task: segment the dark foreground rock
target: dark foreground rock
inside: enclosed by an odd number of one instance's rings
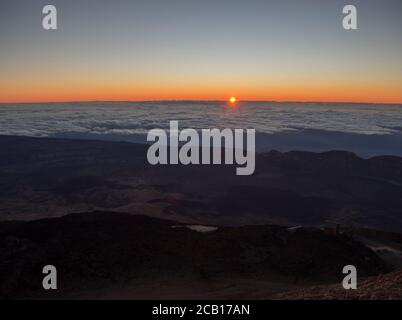
[[[341,285],[321,286],[312,287],[300,290],[276,294],[269,297],[270,299],[303,300],[314,300],[318,299],[323,300],[344,300],[348,299],[359,300],[402,300],[402,271],[399,271],[363,280],[358,286],[356,290],[344,290]]]
[[[289,229],[285,227],[268,225],[260,226],[222,227],[210,232],[197,232],[175,222],[142,216],[110,212],[94,212],[68,215],[61,218],[44,219],[30,222],[0,222],[0,297],[5,298],[88,298],[104,297],[143,298],[168,297],[189,298],[193,297],[206,298],[250,298],[254,297],[263,298],[270,293],[308,285],[341,282],[343,265],[352,264],[358,268],[360,277],[377,275],[386,271],[386,265],[373,251],[346,235],[335,236],[314,228]],[[58,271],[59,289],[53,292],[45,292],[42,288],[42,267],[48,264],[55,265]],[[235,292],[224,291],[231,286],[236,286]],[[196,291],[189,292],[185,289],[195,287]],[[166,294],[161,293],[157,290],[165,290]]]

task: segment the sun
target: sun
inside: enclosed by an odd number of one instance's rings
[[[235,103],[236,103],[237,100],[236,97],[232,97],[229,99],[230,103],[234,104]]]

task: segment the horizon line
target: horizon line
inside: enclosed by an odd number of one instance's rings
[[[228,103],[228,100],[218,99],[152,99],[148,100],[82,100],[48,101],[0,101],[0,105],[3,104],[46,104],[79,103],[139,103],[162,102],[221,102]],[[238,104],[244,102],[259,102],[282,103],[311,103],[318,104],[322,103],[341,104],[350,104],[389,105],[402,105],[402,101],[400,102],[384,102],[346,101],[320,101],[308,100],[304,101],[302,100],[298,101],[294,100],[260,100],[262,99],[252,100],[246,99],[244,100],[239,100],[235,103]]]

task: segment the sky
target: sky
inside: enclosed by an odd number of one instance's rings
[[[117,0],[113,1],[99,0],[0,0],[0,102],[171,100],[224,100],[234,96],[241,100],[310,101],[402,103],[402,1],[398,0],[271,0]],[[358,15],[358,30],[347,31],[342,28],[342,7],[347,4],[356,5]],[[54,4],[58,12],[58,29],[49,31],[42,28],[42,7],[47,4]]]

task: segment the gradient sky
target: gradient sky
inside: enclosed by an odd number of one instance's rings
[[[132,0],[64,0],[0,0],[0,102],[111,100],[226,99],[231,96],[244,100],[325,101],[402,103],[402,0],[363,0],[359,1],[317,0]],[[46,31],[42,29],[42,7],[46,4],[55,4],[58,10],[58,31]],[[342,7],[347,4],[357,5],[359,31],[345,31],[342,27]]]

